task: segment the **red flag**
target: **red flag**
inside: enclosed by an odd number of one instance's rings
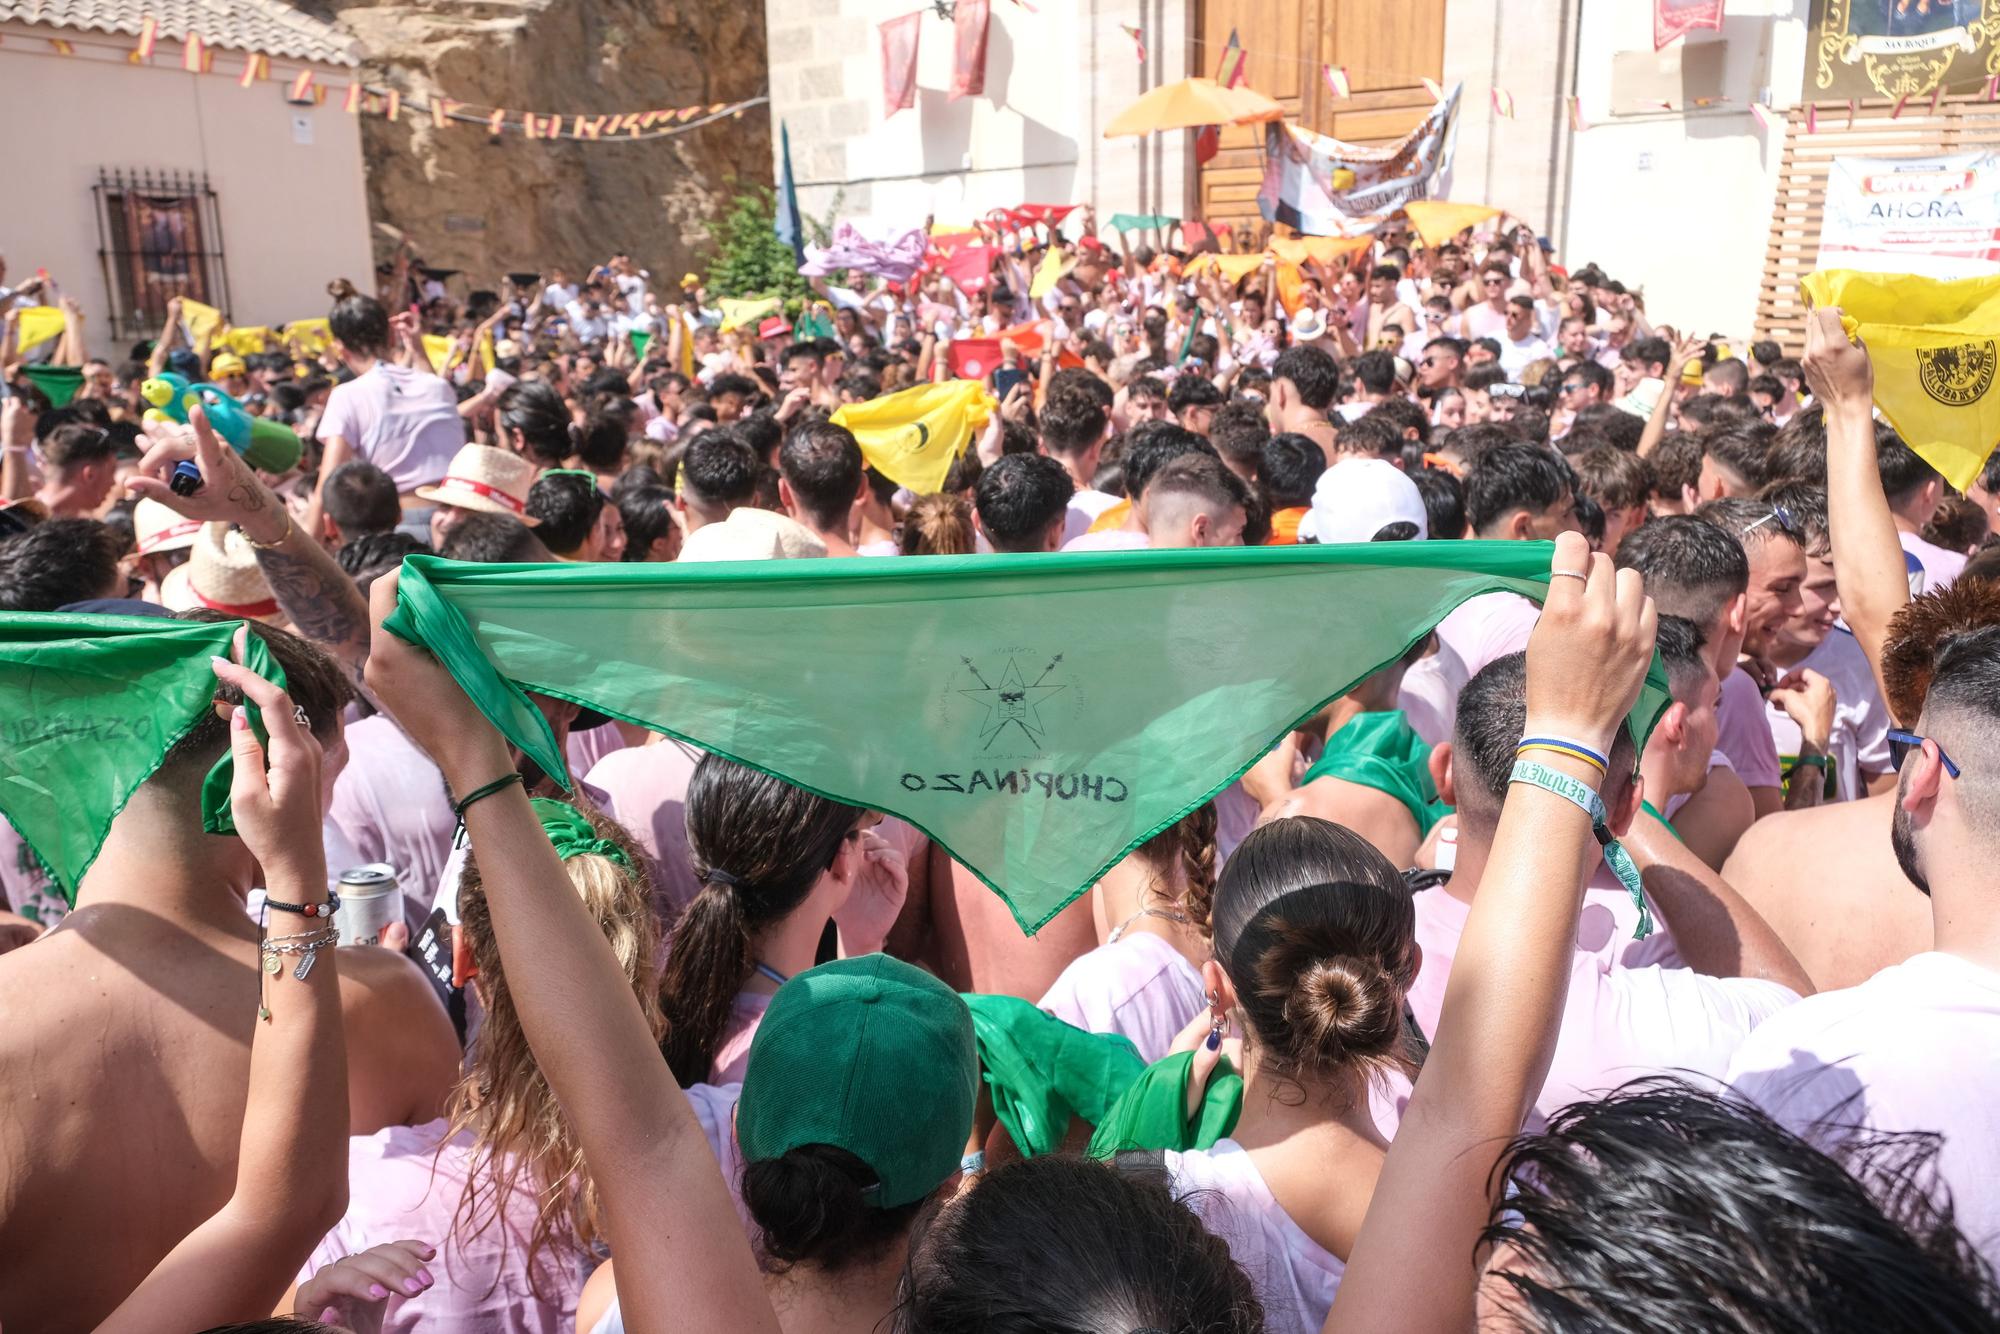
[[[1236,30],[1232,28],[1216,77],[1216,82],[1226,88],[1240,86],[1247,82],[1247,61]]]
[[[1136,60],[1143,65],[1148,57],[1142,29],[1136,26],[1120,24],[1120,29],[1134,41]]]
[[[991,265],[1000,252],[996,247],[985,245],[968,245],[956,249],[944,258],[941,265],[942,272],[963,291],[969,294],[986,290],[991,284]]]
[[[1219,152],[1220,126],[1205,126],[1197,129],[1194,140],[1194,154],[1197,165],[1204,165],[1216,157]]]
[[[989,0],[957,0],[953,13],[954,31],[954,67],[950,99],[983,95],[989,18]]]
[[[1654,37],[1656,51],[1695,29],[1721,30],[1725,0],[1654,0]]]
[[[999,337],[970,339],[955,339],[948,346],[946,352],[946,366],[951,378],[980,380],[1001,364],[1002,352]]]
[[[1336,99],[1346,99],[1352,95],[1351,80],[1345,67],[1325,65],[1321,67],[1331,95]]]
[[[1022,205],[1017,208],[1005,211],[1005,216],[1016,227],[1035,225],[1055,227],[1079,206],[1074,204],[1061,206],[1031,203]]]
[[[922,12],[913,12],[879,25],[881,43],[882,71],[885,118],[913,106],[917,74],[917,61],[922,18]]]

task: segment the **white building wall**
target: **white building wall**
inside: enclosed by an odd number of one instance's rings
[[[0,137],[0,197],[6,201],[0,236],[13,282],[43,268],[85,306],[87,343],[93,353],[110,353],[109,306],[92,191],[100,169],[169,169],[207,175],[218,200],[231,321],[247,327],[325,315],[328,279],[346,275],[365,289],[373,285],[366,193],[357,117],[344,113],[337,97],[318,107],[290,107],[283,98],[297,62],[273,60],[272,81],[239,88],[240,54],[218,51],[218,72],[197,76],[181,71],[179,45],[162,41],[150,66],[128,64],[133,38],[10,24],[0,27],[0,120],[15,131]],[[50,35],[71,40],[77,54],[63,57],[47,46]],[[348,71],[316,66],[321,79],[347,83]]]

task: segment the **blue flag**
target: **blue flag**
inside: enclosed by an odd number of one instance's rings
[[[788,126],[781,122],[781,142],[782,162],[775,222],[775,230],[778,240],[792,250],[799,265],[804,265],[804,236],[798,204],[790,151]]]

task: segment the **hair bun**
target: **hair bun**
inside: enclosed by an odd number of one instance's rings
[[[337,301],[342,301],[360,295],[351,281],[343,277],[334,279],[327,284],[327,291],[330,297]]]
[[[1350,955],[1314,960],[1297,974],[1286,1011],[1300,1044],[1301,1058],[1309,1052],[1344,1059],[1384,1055],[1393,1050],[1401,1032],[1401,1013],[1395,1002],[1400,988],[1378,963]]]

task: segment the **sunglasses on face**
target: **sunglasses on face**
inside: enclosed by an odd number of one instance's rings
[[[1560,385],[1560,392],[1566,394],[1579,392],[1583,390],[1585,386],[1580,382],[1567,382]]]
[[[1956,780],[1960,775],[1960,769],[1942,748],[1932,739],[1900,729],[1889,729],[1886,737],[1890,751],[1892,766],[1899,772],[1908,756],[1921,750],[1925,741],[1929,740],[1937,749],[1938,757],[1947,774]]]

